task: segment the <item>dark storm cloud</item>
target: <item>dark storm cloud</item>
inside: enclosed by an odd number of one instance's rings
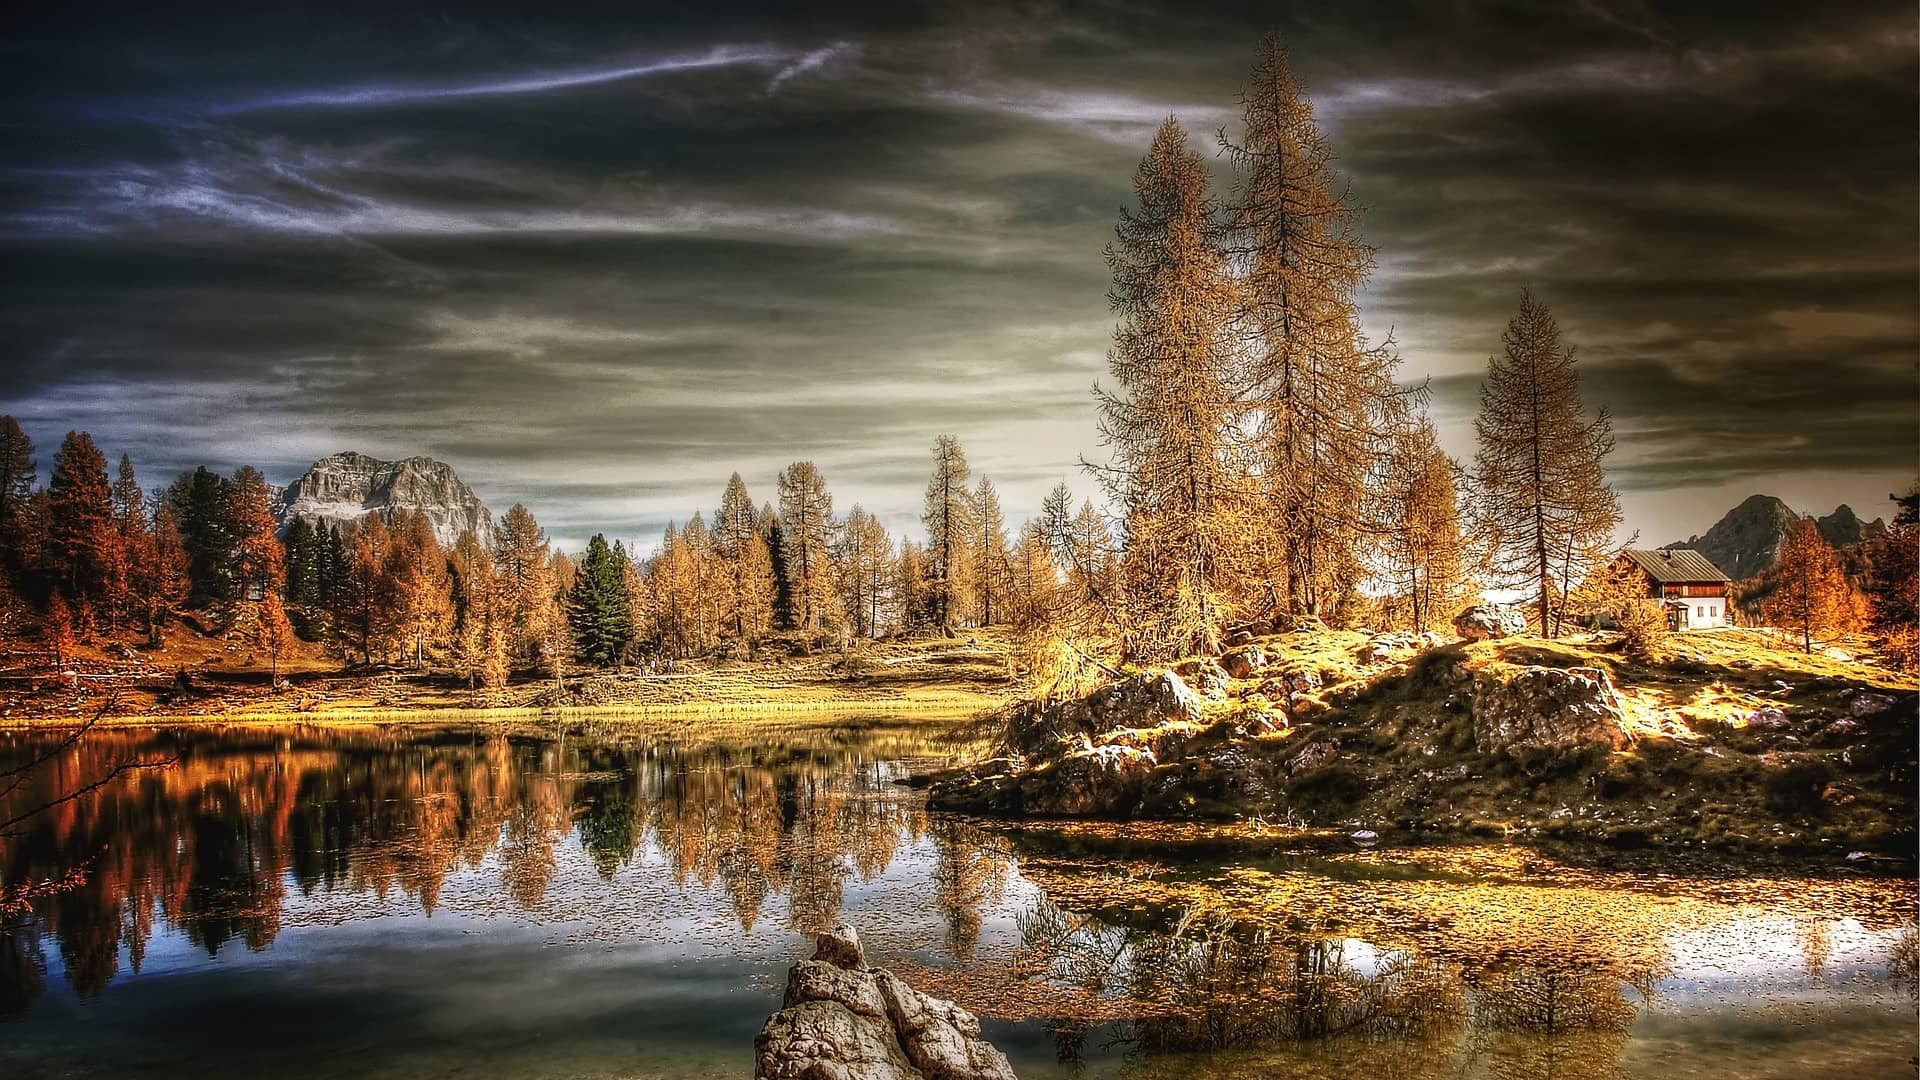
[[[1447,445],[1467,453],[1476,380],[1523,285],[1549,299],[1584,360],[1590,400],[1613,408],[1622,439],[1613,474],[1650,537],[1699,531],[1719,512],[1728,485],[1812,490],[1865,505],[1914,469],[1916,448],[1915,37],[1908,8],[1831,11],[1465,4],[1247,11],[1100,7],[676,8],[296,21],[271,17],[26,25],[6,42],[0,141],[0,326],[11,346],[0,399],[46,445],[74,426],[133,454],[154,481],[190,464],[255,462],[288,480],[310,459],[341,448],[448,458],[496,509],[523,499],[570,542],[598,529],[650,541],[662,521],[711,506],[736,468],[763,500],[786,461],[818,460],[844,509],[859,501],[900,526],[913,520],[930,437],[955,431],[1019,514],[1098,449],[1090,398],[1111,326],[1100,254],[1150,131],[1171,112],[1211,148],[1262,30],[1286,32],[1380,253],[1365,312],[1374,334],[1393,333],[1411,379],[1431,377]]]

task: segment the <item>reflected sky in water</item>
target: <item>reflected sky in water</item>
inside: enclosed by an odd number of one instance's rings
[[[0,937],[0,1075],[315,1075],[746,1076],[752,1043],[808,933],[844,916],[859,926],[873,959],[977,1011],[1024,1076],[1550,1077],[1912,1075],[1916,942],[1911,880],[1731,878],[1584,870],[1507,848],[1318,854],[1287,851],[1278,840],[1091,825],[1010,827],[928,813],[898,778],[962,750],[941,728],[881,720],[852,724],[599,725],[592,729],[248,728],[97,731],[50,761],[0,804],[0,819],[107,776],[116,763],[151,763],[32,819],[0,843],[0,872],[8,886],[67,879],[6,918]],[[0,769],[30,758],[50,735],[0,734]]]

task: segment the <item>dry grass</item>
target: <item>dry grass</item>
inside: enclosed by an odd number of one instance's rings
[[[153,650],[135,635],[99,636],[82,643],[63,672],[56,672],[38,647],[10,649],[0,657],[0,726],[72,722],[91,715],[111,697],[114,721],[192,723],[220,717],[255,722],[368,724],[458,717],[482,722],[548,714],[575,716],[654,712],[712,717],[781,714],[963,716],[999,707],[1011,697],[1006,634],[994,628],[965,636],[866,643],[855,649],[809,650],[778,641],[751,660],[683,661],[672,672],[570,671],[563,683],[529,672],[501,691],[477,691],[445,669],[389,667],[343,672],[340,663],[312,643],[301,643],[280,665],[283,686],[270,687],[265,659],[240,640],[186,626],[173,626]],[[188,671],[195,693],[182,700],[172,694],[176,671]]]

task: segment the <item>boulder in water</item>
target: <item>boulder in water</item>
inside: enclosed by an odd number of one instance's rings
[[[816,937],[815,956],[792,966],[781,1010],[770,1017],[756,1041],[756,1080],[1014,1080],[1015,1074],[1004,1055],[981,1037],[978,1020],[953,1002],[921,994],[890,973],[868,968],[855,929],[843,923]]]

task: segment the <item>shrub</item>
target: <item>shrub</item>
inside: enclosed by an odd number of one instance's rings
[[[1668,655],[1669,633],[1665,612],[1658,606],[1648,603],[1635,603],[1627,606],[1619,621],[1624,651],[1631,658],[1643,661],[1657,661]]]

